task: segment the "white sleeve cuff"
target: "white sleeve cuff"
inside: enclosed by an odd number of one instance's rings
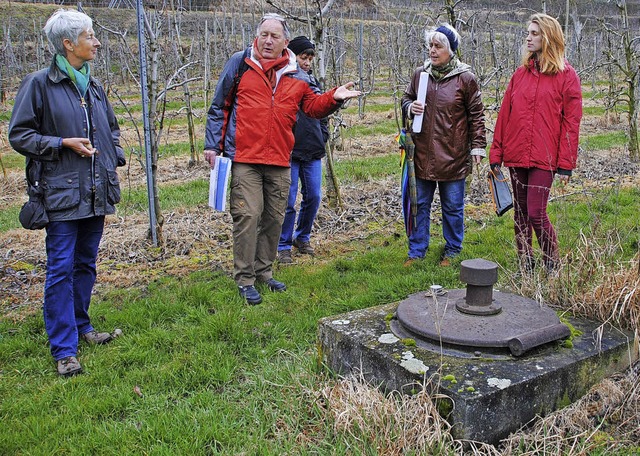
[[[486,150],[482,148],[475,148],[470,151],[470,155],[473,156],[477,156],[486,157]]]

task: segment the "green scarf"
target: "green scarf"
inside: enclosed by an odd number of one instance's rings
[[[454,69],[458,66],[458,60],[455,55],[447,64],[440,66],[431,66],[431,73],[435,80],[438,81],[445,77],[447,75]]]
[[[82,97],[84,97],[88,87],[90,76],[90,67],[86,61],[80,69],[79,71],[73,68],[65,57],[59,54],[56,54],[56,63],[59,69],[69,76],[79,90]]]

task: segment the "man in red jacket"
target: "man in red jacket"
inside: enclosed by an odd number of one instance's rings
[[[335,88],[322,95],[316,94],[309,85],[308,75],[297,66],[295,54],[287,49],[290,33],[284,18],[276,14],[267,14],[262,19],[248,57],[244,58],[244,51],[235,54],[228,61],[218,82],[216,93],[208,114],[205,142],[205,159],[213,165],[216,155],[222,154],[233,158],[230,203],[230,210],[233,220],[234,277],[241,296],[250,304],[258,304],[263,300],[255,285],[256,281],[264,284],[270,291],[281,292],[286,290],[286,284],[273,279],[272,266],[277,254],[277,247],[284,215],[290,183],[290,157],[294,144],[293,126],[299,109],[312,118],[322,118],[339,108],[342,101],[359,96],[361,92],[352,90],[353,83]],[[239,81],[235,80],[243,63],[247,66]],[[235,89],[233,100],[228,99]]]

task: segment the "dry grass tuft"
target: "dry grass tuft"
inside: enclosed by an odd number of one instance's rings
[[[336,432],[348,435],[360,443],[360,449],[366,452],[372,448],[376,448],[378,454],[388,456],[411,454],[462,454],[466,449],[474,454],[483,455],[495,455],[499,454],[493,446],[475,442],[467,442],[454,439],[451,434],[451,425],[438,413],[437,401],[447,399],[442,396],[430,394],[428,384],[412,396],[393,392],[387,395],[374,385],[369,384],[361,376],[345,378],[325,387],[322,391],[325,412]]]
[[[582,455],[594,453],[607,454],[617,449],[628,449],[640,443],[640,363],[636,366],[625,373],[605,380],[592,388],[588,394],[567,408],[557,411],[542,419],[538,419],[531,427],[514,434],[502,442],[502,455],[556,455],[561,456]]]
[[[640,252],[627,268],[622,268],[593,289],[591,301],[599,304],[596,308],[598,318],[605,322],[611,321],[615,324],[629,328],[637,331],[640,327],[640,264]]]
[[[640,445],[640,362],[625,373],[606,379],[591,389],[588,394],[573,404],[544,418],[538,417],[522,429],[501,442],[499,446],[454,439],[451,434],[451,426],[438,412],[438,401],[446,398],[430,393],[433,389],[428,384],[414,395],[406,395],[395,392],[386,395],[377,387],[366,382],[361,376],[345,378],[327,385],[321,391],[322,409],[336,432],[347,435],[358,443],[358,449],[367,454],[374,447],[378,455],[433,454],[492,456],[532,455],[563,456],[582,455],[594,453],[607,454],[616,450],[626,450]]]

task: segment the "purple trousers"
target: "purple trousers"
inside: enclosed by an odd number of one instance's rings
[[[555,173],[552,171],[535,168],[509,168],[514,196],[514,222],[515,235],[518,253],[523,261],[532,261],[533,256],[532,241],[534,231],[543,254],[543,261],[546,267],[552,269],[558,264],[558,247],[557,236],[547,214],[547,205]]]

